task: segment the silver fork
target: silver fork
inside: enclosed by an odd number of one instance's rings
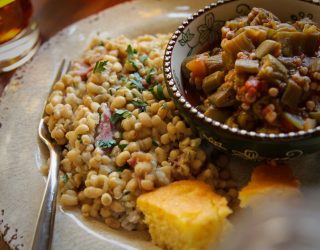
[[[52,140],[49,132],[47,126],[44,121],[45,113],[45,107],[42,113],[42,117],[39,124],[38,130],[38,134],[40,138],[45,144],[48,147],[50,155],[50,168],[48,177],[39,213],[36,228],[34,235],[33,241],[32,250],[42,250],[51,249],[51,246],[53,233],[55,217],[56,203],[58,184],[58,178],[60,158],[61,146],[58,145]],[[62,75],[68,71],[70,67],[70,62],[64,58],[61,63],[56,76],[53,84],[60,79]],[[50,92],[50,94],[52,90],[52,86]]]

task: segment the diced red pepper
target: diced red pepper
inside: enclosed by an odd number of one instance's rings
[[[256,97],[258,97],[262,94],[260,93],[263,92],[267,89],[267,84],[266,82],[255,77],[250,77],[245,83],[242,87],[239,88],[237,92],[237,96],[240,101],[244,103],[249,104],[253,102],[252,100],[256,100]],[[247,97],[251,97],[249,101]]]
[[[133,168],[135,167],[133,166],[135,166],[137,162],[136,158],[132,157],[131,158],[127,160],[128,165]]]

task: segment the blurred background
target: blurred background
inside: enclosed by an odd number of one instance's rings
[[[34,11],[34,18],[38,23],[40,30],[42,40],[45,41],[48,39],[60,30],[70,24],[76,21],[107,8],[123,2],[128,1],[129,0],[32,0]]]
[[[74,22],[96,13],[104,9],[108,8],[117,4],[122,3],[129,0],[31,0],[33,8],[33,12],[32,14],[39,27],[40,33],[40,38],[42,43],[46,41],[60,30]],[[15,72],[13,71],[6,73],[0,73],[0,96],[1,96],[6,85],[9,83],[10,79]],[[0,20],[2,18],[0,13]]]

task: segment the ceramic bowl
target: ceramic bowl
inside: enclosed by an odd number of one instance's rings
[[[191,55],[199,53],[210,47],[217,46],[220,40],[220,30],[226,20],[232,19],[238,16],[247,15],[250,11],[252,7],[262,7],[272,12],[276,15],[283,21],[292,21],[307,17],[320,24],[320,0],[315,0],[311,1],[305,0],[280,0],[276,1],[264,0],[250,0],[246,1],[230,0],[221,0],[206,6],[195,13],[186,20],[177,28],[168,44],[165,55],[164,62],[164,71],[168,89],[176,105],[187,122],[195,129],[199,132],[200,136],[206,139],[217,148],[224,151],[228,151],[233,155],[249,160],[256,160],[256,161],[268,159],[281,160],[287,160],[299,157],[305,154],[314,152],[319,150],[320,146],[320,125],[313,130],[286,133],[274,134],[259,133],[233,128],[213,120],[205,115],[190,104],[186,98],[181,75],[180,66],[184,58]]]

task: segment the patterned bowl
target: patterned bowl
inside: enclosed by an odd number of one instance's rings
[[[317,151],[320,147],[320,125],[313,130],[286,133],[274,134],[257,133],[252,131],[248,131],[235,128],[231,128],[226,125],[213,120],[205,115],[190,104],[185,96],[180,69],[180,65],[185,57],[201,52],[219,42],[220,36],[220,30],[226,20],[229,20],[242,15],[247,15],[250,11],[252,7],[262,7],[272,12],[279,17],[282,21],[297,20],[307,16],[320,24],[320,0],[280,0],[276,2],[268,0],[220,0],[201,9],[182,23],[175,32],[168,44],[165,55],[164,62],[164,70],[166,82],[169,92],[178,108],[185,119],[191,126],[199,132],[200,136],[206,139],[217,148],[221,150],[230,152],[231,154],[245,159],[258,161],[271,159],[276,160],[287,160],[299,157],[305,154]],[[209,44],[209,40],[213,44]]]

